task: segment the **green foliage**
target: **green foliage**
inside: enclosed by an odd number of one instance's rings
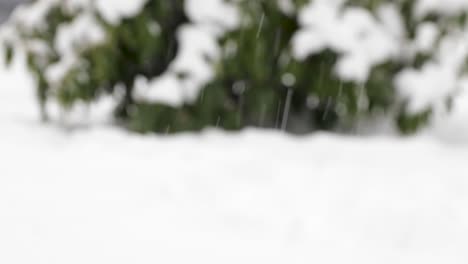
[[[240,1],[240,7],[243,12],[242,25],[237,29],[227,34],[220,42],[223,55],[216,68],[216,79],[206,87],[194,105],[172,110],[178,114],[169,114],[171,108],[153,104],[153,111],[148,110],[148,104],[143,105],[144,110],[137,111],[131,118],[139,131],[147,131],[164,132],[170,126],[172,131],[197,130],[207,127],[219,126],[228,129],[238,129],[250,126],[269,128],[282,128],[295,133],[300,133],[320,129],[330,130],[338,127],[350,129],[360,115],[369,113],[375,109],[388,107],[393,101],[393,89],[389,80],[392,76],[389,71],[392,65],[378,67],[366,86],[343,82],[333,73],[333,66],[339,55],[329,50],[309,58],[305,62],[295,61],[292,57],[290,48],[291,39],[299,27],[296,16],[282,13],[274,1]],[[359,99],[368,96],[369,102],[365,109],[360,106]],[[166,116],[182,118],[183,122]],[[147,120],[158,120],[161,122],[151,122]],[[288,118],[284,118],[286,110]],[[287,78],[291,79],[289,85]]]
[[[11,45],[7,45],[3,48],[5,48],[5,62],[3,62],[7,65],[10,65],[13,59],[14,55],[14,49]]]
[[[107,32],[107,41],[102,44],[85,50],[81,55],[83,63],[79,64],[67,76],[58,95],[60,102],[65,105],[72,105],[76,100],[91,101],[103,93],[112,93],[118,84],[123,85],[125,92],[116,112],[117,117],[128,120],[129,114],[129,109],[134,103],[132,96],[133,85],[135,78],[139,75],[154,77],[164,72],[169,64],[175,56],[177,50],[176,31],[179,26],[187,21],[183,9],[183,4],[181,0],[175,1],[149,1],[141,13],[134,17],[125,19],[118,26],[108,25],[101,21]]]
[[[432,111],[431,110],[427,110],[422,113],[418,114],[413,114],[401,113],[398,117],[397,119],[398,125],[402,133],[407,134],[412,134],[418,131],[423,125],[427,123],[432,113]]]
[[[403,133],[412,133],[429,121],[431,110],[418,114],[406,114],[406,103],[398,99],[393,84],[393,77],[406,66],[421,67],[431,58],[431,54],[418,54],[414,60],[405,62],[389,61],[373,68],[369,78],[365,83],[356,83],[342,80],[335,74],[334,67],[341,54],[329,49],[300,61],[294,60],[291,50],[292,39],[299,29],[298,12],[310,0],[293,0],[294,9],[292,13],[284,13],[276,0],[241,0],[236,2],[241,13],[241,26],[219,38],[221,57],[214,66],[215,78],[205,86],[196,101],[177,107],[157,103],[139,102],[133,98],[134,81],[139,75],[151,79],[159,76],[167,70],[178,52],[177,33],[181,25],[190,23],[184,10],[184,0],[159,1],[149,0],[140,14],[126,19],[117,25],[108,24],[96,13],[99,22],[106,32],[106,39],[103,43],[79,50],[79,61],[68,71],[58,87],[52,89],[46,79],[44,68],[61,60],[54,47],[54,42],[59,26],[72,21],[77,14],[69,13],[59,6],[51,10],[46,18],[46,28],[30,32],[19,29],[23,38],[41,40],[51,48],[47,56],[32,52],[28,54],[28,63],[37,81],[38,98],[43,106],[49,98],[57,99],[65,108],[72,107],[77,101],[92,102],[104,94],[114,94],[123,88],[123,94],[119,97],[115,115],[120,124],[139,132],[158,132],[163,133],[201,130],[207,127],[218,127],[230,130],[237,130],[250,126],[281,129],[296,133],[325,130],[351,131],[360,119],[371,117],[382,114],[394,115],[396,124]],[[400,6],[409,38],[414,38],[417,24],[413,17],[414,0],[350,0],[347,4],[366,8],[374,11],[383,3],[395,3]],[[442,21],[439,16],[429,15],[420,21],[435,21],[447,29],[451,24],[465,22],[465,17]],[[14,51],[10,45],[6,47],[6,59],[10,62]]]

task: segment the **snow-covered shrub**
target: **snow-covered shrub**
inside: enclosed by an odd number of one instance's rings
[[[363,120],[389,118],[404,132],[413,132],[429,121],[432,114],[446,110],[467,79],[465,62],[468,55],[466,16],[468,8],[468,1],[396,0],[174,0],[168,1],[152,0],[38,0],[17,9],[0,33],[8,59],[18,49],[26,50],[31,71],[36,77],[39,97],[46,115],[47,100],[58,101],[65,109],[72,109],[76,102],[92,102],[107,94],[112,94],[116,101],[115,117],[128,127],[140,131],[171,132],[202,129],[211,126],[233,129],[254,126],[283,129],[294,132],[305,132],[321,129],[350,131]]]
[[[315,57],[331,52],[334,59],[327,69],[332,69],[331,77],[327,75],[326,80],[331,80],[335,77],[343,88],[336,89],[337,83],[318,88],[333,94],[334,86],[338,93],[327,96],[334,106],[332,111],[347,116],[343,121],[353,124],[356,117],[386,115],[394,118],[402,132],[414,132],[422,125],[428,122],[432,113],[443,111],[449,106],[450,99],[455,96],[463,79],[467,45],[463,40],[466,30],[465,17],[468,5],[466,0],[442,1],[418,0],[385,1],[381,0],[374,1],[354,0],[315,0],[307,4],[299,13],[299,21],[301,28],[292,42],[294,58],[306,64]],[[322,74],[316,72],[318,78],[323,78]]]
[[[160,104],[154,104],[158,98],[145,104],[140,104],[137,108],[136,114],[144,119],[135,118],[137,129],[163,131],[167,129],[174,131],[190,129],[200,129],[210,126],[218,126],[227,129],[239,129],[247,126],[280,127],[283,120],[285,100],[288,90],[288,86],[292,86],[295,77],[285,72],[286,63],[279,64],[280,57],[290,57],[288,50],[289,42],[298,27],[294,17],[283,13],[275,1],[257,1],[239,0],[234,3],[215,1],[224,6],[225,11],[221,12],[219,8],[209,8],[200,19],[191,26],[200,39],[186,42],[191,46],[203,43],[199,53],[205,49],[209,58],[208,62],[198,55],[189,56],[184,65],[187,68],[183,77],[187,82],[178,86],[182,87],[182,101],[175,105],[167,106]],[[168,77],[162,76],[161,86],[170,86],[163,80]],[[188,11],[190,17],[192,12],[189,4]],[[198,76],[204,76],[201,83]],[[203,61],[196,62],[199,58]]]
[[[46,99],[56,100],[69,111],[76,102],[90,102],[107,93],[117,94],[118,106],[116,110],[116,116],[128,117],[128,109],[133,103],[131,94],[136,76],[156,76],[165,71],[168,65],[173,59],[177,50],[176,32],[181,24],[187,21],[181,0],[168,1],[124,0],[99,0],[95,1],[79,0],[68,1],[52,0],[39,0],[18,8],[3,28],[3,41],[9,54],[16,49],[26,51],[30,68],[37,81],[39,98],[42,103],[44,115],[46,115]]]

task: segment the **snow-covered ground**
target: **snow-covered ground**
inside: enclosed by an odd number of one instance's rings
[[[430,264],[432,263],[468,263],[468,147],[463,144],[462,124],[455,118],[443,126],[444,135],[459,135],[457,145],[430,134],[404,139],[391,137],[351,138],[322,134],[299,138],[263,131],[247,131],[240,134],[227,134],[211,131],[201,135],[155,136],[132,135],[103,124],[72,132],[39,124],[30,82],[19,65],[12,72],[0,71],[0,264],[66,264],[227,263],[259,264],[264,263],[348,263],[365,264],[386,263]]]

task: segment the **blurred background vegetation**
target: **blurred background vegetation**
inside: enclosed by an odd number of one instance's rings
[[[68,10],[59,3],[47,13],[45,27],[31,29],[15,25],[23,41],[39,40],[47,46],[47,52],[28,49],[28,64],[37,81],[38,99],[41,103],[44,121],[48,119],[46,104],[50,100],[57,100],[66,112],[77,102],[92,102],[107,94],[120,94],[114,97],[116,101],[115,118],[117,124],[138,132],[164,132],[197,131],[209,127],[217,127],[229,130],[238,130],[249,126],[279,129],[294,133],[306,133],[319,130],[350,132],[363,120],[390,118],[402,133],[413,133],[429,122],[432,111],[430,107],[416,113],[407,111],[407,102],[398,96],[394,83],[395,75],[406,67],[418,68],[431,59],[431,54],[418,54],[410,60],[389,60],[373,67],[365,83],[340,78],[335,71],[335,64],[342,54],[338,51],[328,48],[301,60],[292,55],[292,42],[295,35],[301,29],[300,16],[301,10],[312,1],[304,0],[292,0],[292,8],[286,12],[276,0],[242,0],[229,2],[240,11],[241,22],[238,27],[229,29],[215,37],[221,53],[218,59],[207,58],[215,75],[203,87],[194,100],[189,100],[180,105],[174,105],[137,99],[134,95],[135,81],[142,76],[150,80],[167,72],[180,50],[178,33],[182,26],[193,22],[185,10],[185,0],[174,0],[168,1],[148,0],[139,14],[124,19],[118,24],[108,23],[99,13],[86,10]],[[93,45],[77,46],[78,62],[68,69],[58,83],[50,84],[45,69],[61,60],[61,55],[56,46],[56,38],[60,27],[74,20],[84,12],[91,12],[105,32],[105,40]],[[465,16],[458,16],[449,20],[432,14],[416,19],[414,15],[414,1],[360,0],[350,0],[345,5],[366,9],[372,15],[384,3],[396,5],[401,12],[408,39],[414,38],[417,27],[420,23],[430,21],[439,24],[442,32],[447,23],[464,23]],[[6,43],[4,51],[12,58],[15,47]],[[182,80],[189,78],[190,72],[178,71],[177,76]],[[450,98],[444,98],[449,106]]]

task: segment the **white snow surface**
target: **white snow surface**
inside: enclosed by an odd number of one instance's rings
[[[65,131],[53,125],[38,124],[32,81],[25,72],[24,65],[17,60],[8,72],[0,67],[0,167],[0,263],[15,264],[51,264],[208,263],[318,263],[322,264],[349,263],[364,264],[387,263],[429,264],[468,262],[468,228],[468,144],[448,144],[428,135],[405,139],[390,137],[357,138],[318,134],[300,138],[264,131],[251,130],[236,134],[208,131],[199,135],[184,134],[176,136],[145,136],[133,135],[110,127],[102,120],[83,130]],[[465,136],[468,112],[465,105],[455,111],[460,120],[452,118],[445,123],[457,124],[452,132]]]
[[[184,25],[178,30],[179,52],[169,66],[167,71],[160,76],[147,80],[143,77],[138,78],[135,83],[134,96],[137,100],[146,102],[161,103],[173,106],[180,106],[185,103],[195,101],[201,90],[214,76],[214,69],[213,62],[219,58],[220,53],[220,49],[217,43],[217,30],[205,25]]]
[[[233,4],[223,0],[204,0],[202,5],[199,0],[185,0],[185,9],[191,21],[197,24],[216,24],[226,28],[227,29],[234,29],[239,25],[240,21],[240,17],[239,12]]]
[[[23,29],[29,31],[27,32],[32,32],[36,29],[41,29],[46,26],[45,18],[49,11],[55,6],[59,3],[59,0],[43,0],[39,1],[36,1],[18,6],[13,12],[9,22],[19,26]]]
[[[465,93],[467,88],[464,84],[466,78],[464,70],[466,60],[468,57],[468,26],[460,30],[454,30],[441,38],[440,43],[435,49],[433,59],[426,63],[422,68],[417,70],[408,68],[399,73],[395,79],[395,85],[402,98],[408,99],[409,103],[409,111],[415,113],[425,110],[431,107],[436,111],[441,111],[444,107],[445,100],[450,96],[456,95],[460,93]],[[433,36],[425,36],[420,38],[428,42],[432,42]],[[422,33],[420,34],[437,35],[434,31],[433,33]]]
[[[130,0],[132,1],[126,0],[95,0],[94,4],[99,13],[103,16],[106,21],[112,24],[119,24],[123,18],[131,17],[137,15],[142,10],[144,6],[147,2],[147,0]]]
[[[73,12],[80,10],[88,10],[92,9],[97,11],[104,19],[107,22],[115,25],[120,23],[122,19],[133,16],[139,13],[147,2],[147,0],[76,0],[41,0],[21,5],[14,11],[10,22],[14,24],[18,25],[31,32],[46,26],[45,21],[45,17],[52,8],[59,6],[66,8],[66,10]]]
[[[345,8],[341,10],[343,1],[316,0],[309,3],[300,13],[300,22],[303,28],[296,34],[292,43],[294,56],[301,61],[310,55],[318,54],[327,48],[344,55],[337,61],[336,69],[337,75],[345,80],[363,83],[368,79],[371,69],[375,66],[400,55],[400,47],[404,31],[402,19],[395,5],[389,4],[381,6],[378,14],[380,19],[376,19],[367,9],[356,7]]]
[[[431,13],[444,15],[449,16],[454,15],[458,15],[468,12],[468,1],[466,0],[417,0],[416,4],[415,13],[416,17],[422,17]]]
[[[416,37],[414,41],[414,49],[419,52],[422,52],[423,54],[427,54],[431,52],[434,48],[438,37],[440,33],[438,28],[436,24],[430,22],[426,22],[421,24],[417,27]]]

